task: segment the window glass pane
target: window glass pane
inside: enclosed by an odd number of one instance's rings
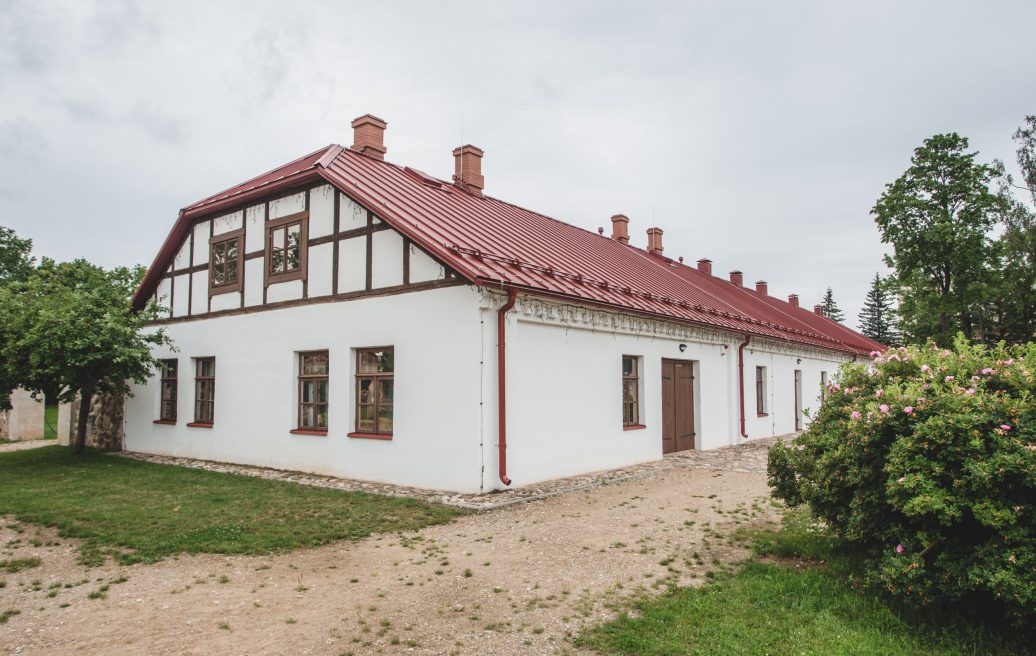
[[[283,228],[274,228],[271,234],[271,253],[270,268],[271,272],[283,272],[284,266],[285,232]]]
[[[369,378],[362,378],[358,380],[358,403],[363,404],[371,404],[374,402],[373,393],[373,379]]]
[[[636,358],[630,357],[623,357],[623,376],[635,376],[637,372],[636,371]]]
[[[286,270],[290,271],[299,270],[300,264],[301,224],[292,224],[287,227],[286,260]]]
[[[311,405],[302,405],[301,410],[300,425],[306,428],[310,428],[314,426],[314,407]]]
[[[236,259],[229,260],[226,264],[225,284],[232,284],[237,282],[237,263]]]
[[[375,428],[374,413],[374,407],[371,405],[362,405],[358,407],[358,414],[357,429],[362,432],[374,432]]]
[[[304,380],[301,385],[300,391],[302,403],[311,403],[314,401],[313,397],[314,381]]]
[[[316,383],[316,402],[325,404],[328,403],[328,380],[318,380]]]
[[[326,429],[328,425],[327,420],[327,405],[317,405],[316,408],[316,421],[315,426],[318,428],[322,428]]]
[[[325,352],[321,353],[310,353],[302,355],[302,373],[305,375],[319,375],[328,373],[328,354]]]
[[[390,378],[388,379],[380,379],[378,387],[379,388],[378,399],[379,404],[393,404],[394,381]]]
[[[225,258],[228,262],[233,260],[235,263],[238,255],[238,239],[234,238],[224,242],[225,248]]]
[[[393,411],[392,406],[380,406],[378,414],[378,425],[377,432],[382,433],[391,433],[393,429]]]
[[[197,372],[198,377],[210,377],[214,376],[214,369],[215,363],[214,359],[207,358],[197,360]]]
[[[358,373],[389,373],[393,371],[393,349],[384,349],[386,350],[369,351],[371,350],[358,352]]]

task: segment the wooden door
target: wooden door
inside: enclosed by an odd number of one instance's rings
[[[796,432],[802,430],[802,374],[801,370],[794,370],[794,406],[795,428]]]
[[[688,361],[662,360],[662,437],[664,454],[695,448],[693,389],[694,390],[693,363]]]

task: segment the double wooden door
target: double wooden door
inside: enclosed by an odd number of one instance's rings
[[[695,448],[694,418],[694,386],[693,363],[689,361],[662,359],[662,428],[663,454]]]

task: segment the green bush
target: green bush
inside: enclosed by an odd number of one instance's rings
[[[988,348],[972,345],[960,336],[952,350],[930,346],[892,349],[876,356],[873,363],[845,364],[827,390],[826,399],[807,432],[790,445],[779,443],[771,449],[768,466],[770,483],[775,495],[792,505],[808,504],[814,515],[865,555],[866,580],[917,606],[966,604],[1003,613],[1017,624],[1030,624],[1036,616],[1036,378],[1036,345]]]

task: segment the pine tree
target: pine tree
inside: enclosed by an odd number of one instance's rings
[[[859,326],[861,333],[869,338],[886,345],[898,345],[900,338],[896,324],[896,312],[887,289],[887,282],[876,274],[859,316]]]
[[[835,321],[840,323],[844,322],[844,314],[838,307],[833,298],[833,290],[829,287],[826,291],[822,301],[823,315]]]

